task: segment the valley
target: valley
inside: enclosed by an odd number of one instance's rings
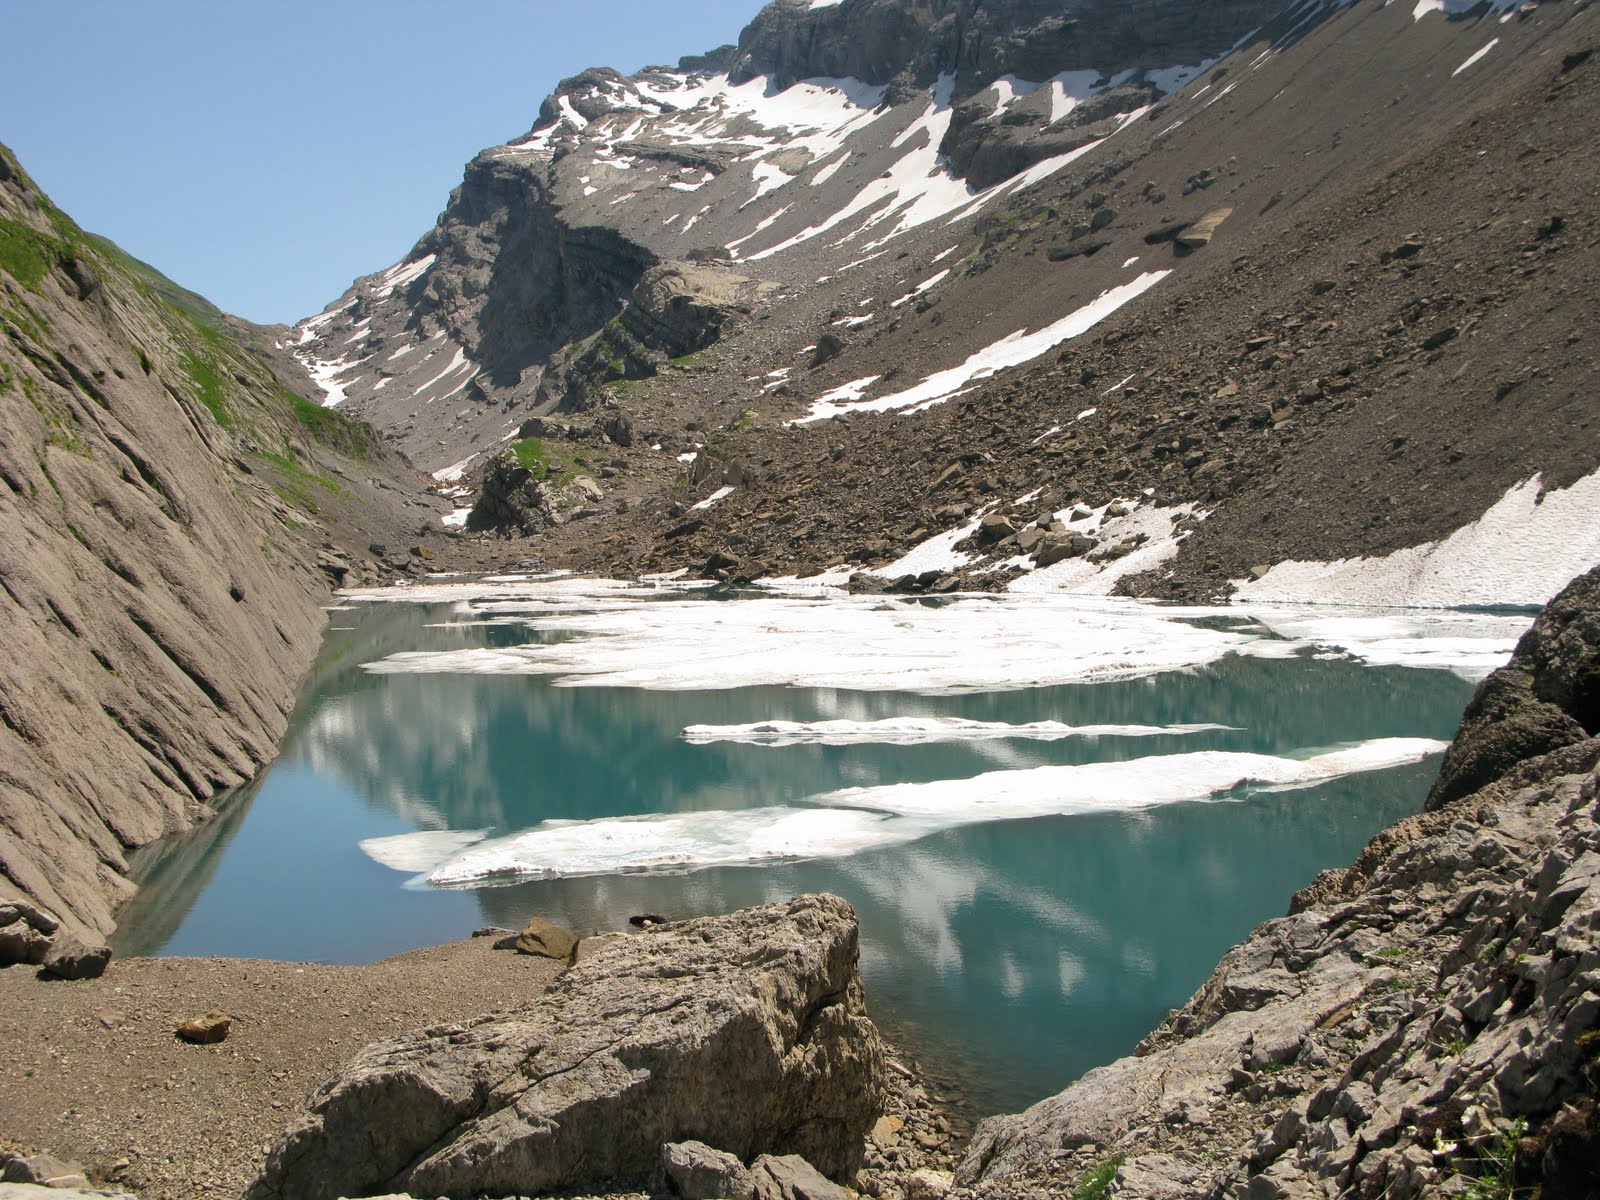
[[[1587,1196],[1595,1184],[1596,800],[1600,434],[1595,427],[1600,68],[1589,2],[773,0],[731,44],[629,75],[600,65],[561,80],[526,134],[481,151],[412,249],[291,328],[237,319],[74,223],[0,147],[0,596],[12,645],[0,681],[0,1035],[20,1050],[0,1070],[0,1189],[91,1182],[142,1197],[562,1194],[926,1198]],[[223,1039],[191,1047],[169,1027],[214,1007]]]

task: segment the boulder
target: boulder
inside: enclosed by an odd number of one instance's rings
[[[826,1178],[802,1157],[795,1155],[774,1156],[762,1155],[752,1165],[751,1172],[754,1182],[754,1200],[852,1200],[852,1193]]]
[[[1576,744],[1600,731],[1600,567],[1575,580],[1549,603],[1520,641],[1509,663],[1486,678],[1474,693],[1425,805],[1430,811],[1493,782],[1522,761]]]
[[[612,1184],[650,1186],[662,1178],[661,1145],[699,1139],[746,1160],[763,1153],[801,1154],[829,1176],[848,1179],[861,1165],[866,1132],[881,1110],[885,1071],[882,1041],[863,1010],[855,913],[837,896],[812,895],[719,917],[681,921],[628,936],[603,937],[544,993],[521,1008],[370,1045],[320,1089],[274,1147],[248,1196],[253,1200],[324,1200],[390,1190],[432,1197],[520,1194]]]
[[[1041,568],[1050,566],[1070,558],[1082,557],[1097,547],[1096,539],[1083,534],[1061,533],[1053,533],[1045,536],[1035,553],[1035,562]]]
[[[574,956],[579,939],[569,932],[537,916],[532,916],[520,934],[516,935],[513,946],[519,953],[565,961],[570,961]]]
[[[754,1193],[754,1180],[750,1172],[736,1156],[718,1150],[697,1141],[666,1144],[662,1148],[662,1165],[676,1192],[687,1200],[752,1200]]]
[[[1231,206],[1213,210],[1186,228],[1175,234],[1174,241],[1181,247],[1188,249],[1197,249],[1209,244],[1219,227],[1233,213]]]
[[[19,900],[0,902],[0,967],[18,964],[40,965],[44,960],[52,947],[55,923],[31,905]]]
[[[981,519],[977,531],[977,540],[980,545],[985,546],[997,544],[1016,534],[1016,526],[1010,517],[1002,514],[991,514]]]
[[[86,1188],[90,1186],[85,1170],[77,1164],[66,1162],[46,1153],[28,1155],[16,1154],[0,1156],[0,1181],[9,1184],[32,1184],[51,1189]]]
[[[112,956],[111,948],[101,944],[87,945],[70,935],[63,932],[55,938],[53,946],[42,962],[42,968],[45,973],[58,979],[75,980],[98,978],[103,974]]]

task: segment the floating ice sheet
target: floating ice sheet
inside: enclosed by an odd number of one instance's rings
[[[1300,759],[1248,753],[1208,752],[1147,757],[1130,761],[992,772],[966,779],[848,789],[813,797],[807,805],[602,818],[588,821],[553,821],[504,837],[476,842],[429,865],[425,881],[436,886],[474,887],[534,878],[560,878],[642,871],[681,871],[805,858],[850,856],[872,848],[910,842],[941,831],[998,820],[1137,810],[1165,804],[1237,797],[1244,786],[1308,787],[1346,775],[1417,762],[1446,745],[1430,739],[1394,738],[1366,742]],[[391,864],[408,871],[445,847],[433,832],[408,845],[405,837],[378,839]]]
[[[1230,730],[1234,727],[1212,724],[1144,725],[1132,724],[1100,724],[1076,726],[1050,720],[1017,724],[950,717],[899,717],[868,721],[842,719],[805,722],[776,719],[737,725],[693,725],[684,729],[681,736],[693,745],[726,742],[765,746],[823,745],[836,746],[864,744],[914,745],[954,741],[1014,739],[1049,741],[1076,738],[1171,736]]]
[[[543,591],[522,603],[504,598],[477,607],[501,615],[524,610],[530,628],[575,635],[556,643],[397,653],[365,666],[372,673],[540,674],[556,676],[558,685],[690,690],[772,685],[879,691],[982,692],[1142,676],[1205,665],[1233,652],[1275,656],[1294,652],[1290,644],[1171,619],[1155,606],[1122,605],[1088,606],[1065,597],[975,597],[936,606],[880,597],[765,597],[718,602],[640,603],[637,595],[596,592],[591,600]],[[396,588],[364,594],[397,600]],[[449,588],[417,589],[442,597]]]

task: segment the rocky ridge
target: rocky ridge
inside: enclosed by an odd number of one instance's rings
[[[1130,1057],[1100,1069],[1022,1114],[982,1122],[957,1173],[958,1196],[1011,1196],[1130,1195],[1144,1198],[1483,1195],[1581,1196],[1597,1186],[1595,1090],[1600,1086],[1600,729],[1592,720],[1600,570],[1579,579],[1537,620],[1508,665],[1482,684],[1478,698],[1532,685],[1521,707],[1543,704],[1534,695],[1561,695],[1567,716],[1589,715],[1582,739],[1503,765],[1472,792],[1444,799],[1378,836],[1351,869],[1327,872],[1295,899],[1290,915],[1265,923],[1227,956],[1204,986]],[[1496,733],[1469,717],[1450,754],[1459,758]]]
[[[860,255],[847,241],[869,230],[923,223],[967,205],[971,190],[992,194],[1016,183],[1022,170],[1107,138],[1250,31],[1272,27],[1273,2],[1169,3],[1153,31],[1145,14],[1101,4],[1065,19],[1053,5],[858,1],[817,8],[784,0],[765,9],[735,48],[628,76],[599,67],[561,81],[530,133],[476,157],[436,225],[395,268],[360,281],[321,315],[301,324],[297,350],[337,403],[346,403],[449,482],[462,458],[488,453],[528,417],[582,407],[607,383],[648,378],[663,361],[691,353],[732,328],[723,315],[699,324],[693,342],[665,334],[637,290],[659,267],[723,263],[758,280],[757,318],[778,298]],[[791,240],[806,244],[806,254],[770,257]],[[1037,82],[1019,86],[1010,71]]]
[[[216,310],[77,226],[37,189],[7,149],[0,149],[0,588],[8,645],[0,685],[0,880],[64,927],[60,937],[97,942],[112,928],[114,907],[133,890],[126,876],[129,850],[209,818],[216,794],[249,779],[275,753],[303,674],[319,648],[325,600],[336,583],[379,575],[365,546],[388,531],[402,537],[437,521],[437,502],[400,493],[405,467],[365,428],[346,421],[285,386],[285,363],[246,348]]]
[[[1184,523],[1175,555],[1124,588],[1206,599],[1272,562],[1383,553],[1446,537],[1537,471],[1547,487],[1569,487],[1599,466],[1582,397],[1595,357],[1579,310],[1596,288],[1581,177],[1568,167],[1591,153],[1596,96],[1580,10],[1547,5],[1509,24],[1487,18],[1501,42],[1495,72],[1458,78],[1432,67],[1474,38],[1466,25],[1359,6],[1337,13],[1282,51],[1242,50],[1246,65],[1211,74],[1220,101],[1191,88],[1165,104],[1176,129],[1129,130],[1031,193],[982,217],[952,255],[936,260],[955,238],[902,242],[912,257],[866,263],[801,316],[797,301],[627,401],[641,431],[681,429],[663,448],[743,465],[751,485],[685,523],[678,512],[719,484],[632,457],[619,485],[629,511],[561,533],[540,550],[553,563],[600,570],[699,568],[716,554],[739,560],[742,574],[807,575],[841,563],[880,571],[920,542],[984,515],[1006,515],[1019,535],[1046,513],[1035,540],[1064,512],[1116,505],[1209,514]],[[1031,327],[1143,269],[1173,272],[1146,295],[1056,351],[972,386],[960,398],[906,415],[871,410],[875,391],[893,392],[990,337],[967,332],[989,313],[994,333]],[[1031,546],[1008,534],[928,585],[1002,587],[1039,562]],[[884,380],[832,419],[791,426],[813,397],[870,377]],[[1305,103],[1347,84],[1373,101],[1347,109]],[[1172,240],[1226,209],[1233,211],[1197,250]],[[951,273],[908,305],[883,305],[942,269]],[[841,343],[824,363],[801,353],[821,332]],[[1251,155],[1229,162],[1228,147],[1247,144]],[[773,364],[791,364],[779,381],[762,374]],[[1097,254],[1056,258],[1097,241]]]

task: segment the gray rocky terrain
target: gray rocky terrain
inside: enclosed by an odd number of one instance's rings
[[[1074,1196],[1087,1179],[1100,1195],[1155,1197],[1585,1196],[1600,1185],[1600,1134],[1594,1101],[1600,1072],[1600,728],[1593,709],[1600,663],[1600,570],[1577,581],[1538,619],[1509,664],[1482,683],[1472,706],[1512,694],[1497,722],[1468,714],[1426,811],[1380,834],[1351,868],[1326,872],[1296,898],[1289,916],[1266,922],[1228,955],[1194,997],[1128,1057],[1096,1071],[1023,1113],[982,1122],[957,1173],[960,1194],[978,1196]],[[1572,724],[1575,735],[1504,753],[1501,729],[1548,705]],[[1452,764],[1496,762],[1466,785],[1452,785]]]
[[[746,1161],[763,1154],[797,1155],[828,1175],[848,1181],[861,1166],[866,1135],[883,1108],[884,1051],[863,1007],[854,912],[835,896],[803,896],[786,903],[578,942],[575,962],[543,995],[520,1008],[370,1046],[311,1097],[306,1114],[288,1127],[249,1194],[254,1200],[307,1200],[399,1190],[430,1196],[495,1195],[661,1182],[663,1145],[694,1140]]]
[[[7,150],[0,148],[0,559],[0,602],[8,648],[0,667],[0,880],[65,926],[64,935],[96,943],[111,930],[117,903],[130,895],[126,856],[131,849],[209,818],[216,795],[251,778],[275,754],[300,682],[320,646],[324,603],[339,582],[379,576],[368,542],[394,542],[437,524],[437,503],[368,428],[350,423],[290,389],[296,366],[270,352],[270,336],[252,334],[111,246],[84,233],[40,193]],[[25,954],[36,963],[46,950],[37,942]]]

